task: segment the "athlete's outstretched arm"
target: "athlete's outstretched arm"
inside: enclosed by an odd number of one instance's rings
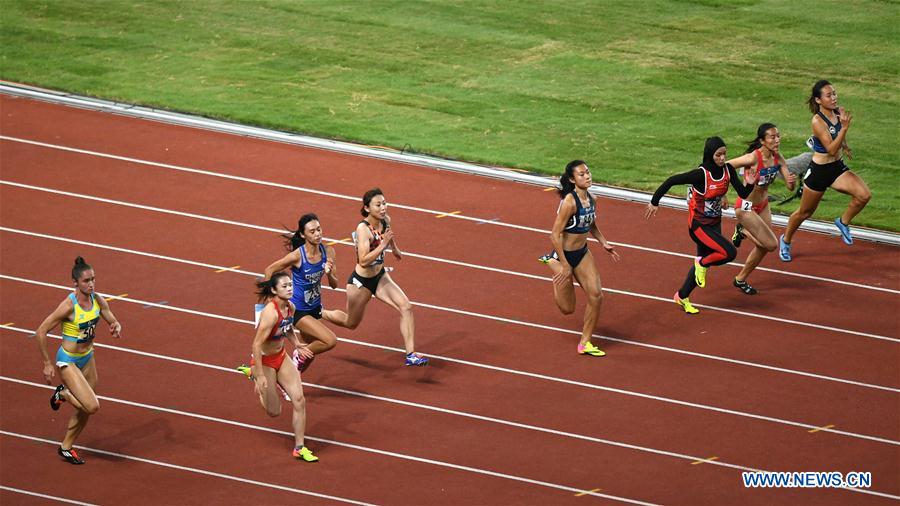
[[[299,262],[301,258],[299,248],[289,253],[280,259],[265,268],[263,280],[265,281],[270,279],[274,273],[282,271]]]

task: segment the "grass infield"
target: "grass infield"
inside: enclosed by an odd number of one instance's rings
[[[900,97],[900,5],[897,1],[665,0],[603,1],[324,1],[204,0],[182,1],[0,0],[0,76],[6,80],[312,135],[394,147],[482,163],[557,174],[574,157],[588,161],[597,182],[652,191],[668,175],[696,167],[706,136],[721,135],[729,145],[729,157],[741,153],[760,122],[773,121],[782,130],[782,151],[788,158],[806,150],[811,115],[804,104],[813,83],[822,77],[831,80],[854,120],[848,139],[855,156],[848,164],[871,186],[874,196],[855,224],[900,231],[898,176]],[[850,198],[830,190],[815,217],[824,220],[839,215]],[[775,210],[789,214],[797,204],[796,200]],[[772,192],[786,196],[784,185],[777,182]]]

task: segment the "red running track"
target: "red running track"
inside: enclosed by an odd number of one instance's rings
[[[533,259],[545,250],[557,198],[541,188],[155,123],[2,96],[1,152],[0,323],[15,323],[2,331],[2,485],[78,501],[191,504],[238,497],[264,503],[335,502],[303,491],[375,504],[554,504],[612,502],[719,504],[891,504],[900,493],[900,387],[897,306],[899,282],[897,248],[858,242],[851,251],[833,237],[799,233],[794,263],[784,265],[772,255],[751,278],[762,293],[748,298],[728,285],[738,266],[712,269],[709,287],[694,294],[704,312],[689,318],[667,300],[687,271],[692,244],[684,232],[684,213],[664,209],[653,223],[642,222],[640,205],[603,199],[600,203],[599,226],[619,246],[624,260],[616,265],[595,250],[607,293],[598,332],[608,356],[597,361],[573,354],[582,312],[567,318],[556,311],[546,270]],[[342,342],[304,374],[309,405],[308,436],[322,463],[302,466],[289,460],[289,414],[269,420],[254,402],[251,385],[229,370],[249,353],[252,277],[282,253],[275,230],[308,210],[318,212],[328,237],[345,238],[358,220],[358,196],[375,184],[386,191],[400,244],[408,254],[392,274],[416,304],[417,348],[436,358],[427,369],[402,368],[396,313],[374,301],[357,331],[335,330]],[[122,341],[100,338],[97,352],[104,406],[82,436],[88,467],[59,464],[51,444],[24,437],[58,441],[68,411],[47,411],[39,363],[28,334],[66,293],[69,264],[79,254],[96,266],[100,292],[130,295],[111,304],[126,328]],[[829,489],[745,489],[740,470],[873,472],[873,494]],[[342,277],[353,267],[350,247],[335,245]],[[4,490],[3,501],[30,502],[36,498]],[[341,291],[324,294],[327,306],[343,306]],[[138,475],[151,477],[125,489]],[[216,266],[241,270],[216,273]]]

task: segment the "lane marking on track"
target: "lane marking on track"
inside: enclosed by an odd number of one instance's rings
[[[0,184],[4,184],[17,187],[88,200],[96,201],[179,216],[236,226],[272,232],[281,233],[281,230],[268,227],[206,216],[197,214],[154,207],[74,193],[0,180]],[[697,307],[749,317],[774,321],[794,325],[827,330],[900,343],[900,339],[880,335],[783,318],[701,304],[693,304]],[[494,272],[543,281],[552,283],[552,278],[452,260],[405,252],[404,256],[464,267]],[[668,306],[672,300],[668,297],[663,297],[609,288],[603,288],[606,292],[626,295],[651,300],[665,302]]]
[[[900,393],[900,388],[896,388],[794,370],[707,354],[624,339],[592,334],[597,338],[656,350],[723,362],[738,365],[762,369],[770,371],[847,384],[861,387]],[[15,229],[0,226],[0,231],[19,234],[46,239],[136,255],[211,269],[222,268],[217,265],[111,246]],[[433,310],[452,313],[533,328],[574,335],[581,335],[578,331],[489,315],[411,301],[413,305]],[[249,271],[238,270],[234,271],[255,278],[263,274]],[[344,293],[346,289],[332,289],[326,285],[327,289]]]
[[[493,218],[489,219],[481,220],[477,222],[476,221],[476,225],[482,225],[496,222],[500,219],[498,218]]]
[[[582,387],[595,390],[604,391],[698,409],[808,429],[813,429],[818,427],[810,424],[723,408],[697,403],[599,385],[485,364],[438,355],[430,355],[432,358],[474,367],[558,383]],[[247,325],[255,325],[254,321],[213,314],[172,306],[162,308],[180,312],[224,320]],[[433,408],[427,405],[413,403],[377,396],[364,395],[368,398],[380,400],[467,416],[493,420],[489,418],[441,408]],[[900,442],[888,439],[845,431],[830,429],[820,429],[824,431],[845,436],[900,446]],[[380,345],[344,338],[339,338],[342,342],[405,354],[404,349]],[[32,281],[0,274],[0,279],[8,279],[68,291],[72,288],[42,282]],[[624,444],[592,437],[591,440],[617,445]],[[655,452],[661,451],[630,445],[627,447]],[[134,299],[126,299],[125,301],[140,304],[144,302]],[[9,330],[28,333],[29,330],[10,328]],[[128,349],[104,345],[113,349],[128,351]],[[161,355],[149,354],[148,356],[165,357]],[[543,430],[537,426],[534,430]],[[695,460],[700,457],[689,457]]]
[[[15,326],[15,324],[14,322],[11,322],[7,323],[0,325],[0,327],[11,327]]]
[[[690,463],[692,464],[690,465],[697,465],[707,463],[711,463],[719,459],[719,457],[717,456],[712,456],[705,459],[700,459]]]
[[[328,242],[325,242],[326,246],[332,246],[338,244],[350,244],[351,239],[352,238],[349,237],[338,240],[332,240]]]
[[[306,435],[306,439],[322,443],[405,460],[422,463],[488,476],[575,493],[582,492],[579,488],[526,478],[514,475],[420,457],[343,442]],[[276,434],[292,438],[294,433],[211,416],[105,396],[98,396],[99,399],[134,407],[162,412],[217,423]],[[122,457],[149,463],[221,477],[228,476],[205,471],[123,455]],[[643,506],[656,506],[655,504],[607,494],[591,493],[595,496]],[[0,376],[2,380],[29,386],[50,389],[54,387],[8,377]],[[291,491],[359,504],[366,504],[350,500],[294,489],[288,489]],[[275,485],[234,477],[228,478],[274,488],[287,489]],[[118,456],[107,451],[77,446],[88,451]],[[0,434],[29,438],[21,435],[0,430]],[[59,443],[44,439],[34,438],[39,441],[54,444]]]
[[[0,490],[4,490],[17,493],[51,500],[71,504],[86,506],[97,506],[93,503],[88,503],[70,499],[57,496],[49,495],[2,485],[0,485]]]
[[[129,294],[127,293],[121,293],[123,294],[114,295],[104,298],[107,302],[125,298],[129,296]]]
[[[443,218],[449,216],[455,215],[460,213],[462,211],[454,211],[452,212],[439,214],[434,217],[437,218]]]
[[[580,497],[598,492],[602,490],[601,488],[596,488],[589,491],[583,491],[579,493],[575,494],[575,497]]]
[[[374,506],[368,503],[331,495],[318,493],[309,491],[235,476],[202,469],[184,466],[100,449],[81,445],[75,445],[76,448],[94,453],[143,463],[161,467],[194,473],[257,486],[341,502],[363,506]],[[58,442],[39,437],[12,432],[0,429],[0,434],[7,436],[58,446]],[[99,397],[114,402],[118,402],[126,405],[131,403],[107,397]],[[139,407],[164,411],[168,410],[144,405]]]
[[[541,191],[547,192],[555,190],[559,190],[555,187],[549,187],[544,189]]]
[[[226,267],[213,271],[216,273],[220,273],[232,271],[235,271],[241,267],[240,265],[234,265],[236,266]]]
[[[808,431],[810,433],[814,433],[822,431],[826,431],[836,426],[833,424],[829,424],[824,426],[815,428]]]
[[[161,308],[167,306],[169,302],[164,300],[157,302],[144,302],[143,309]],[[119,300],[127,301],[132,300],[124,297]]]
[[[251,178],[156,162],[40,142],[8,136],[0,135],[0,139],[25,144],[75,153],[117,160],[155,167],[260,185],[274,187],[346,200],[358,201],[360,197],[340,194]],[[838,284],[891,293],[900,294],[899,290],[804,274],[758,266],[756,270]],[[482,218],[472,217],[460,213],[449,217],[475,222],[479,224],[491,223],[498,226],[548,235],[548,230],[502,222],[497,218],[487,221]],[[693,259],[694,255],[624,243],[609,241],[612,245],[654,253]],[[426,209],[392,202],[391,206],[410,211],[432,214],[440,214],[444,211]],[[727,265],[743,268],[743,264],[732,262]],[[544,191],[549,191],[556,188],[551,187]],[[589,238],[590,241],[597,242],[594,238]]]

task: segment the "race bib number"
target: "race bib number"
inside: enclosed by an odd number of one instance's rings
[[[751,211],[752,209],[752,202],[748,200],[743,200],[742,198],[741,203],[741,207],[739,208],[743,211]]]

